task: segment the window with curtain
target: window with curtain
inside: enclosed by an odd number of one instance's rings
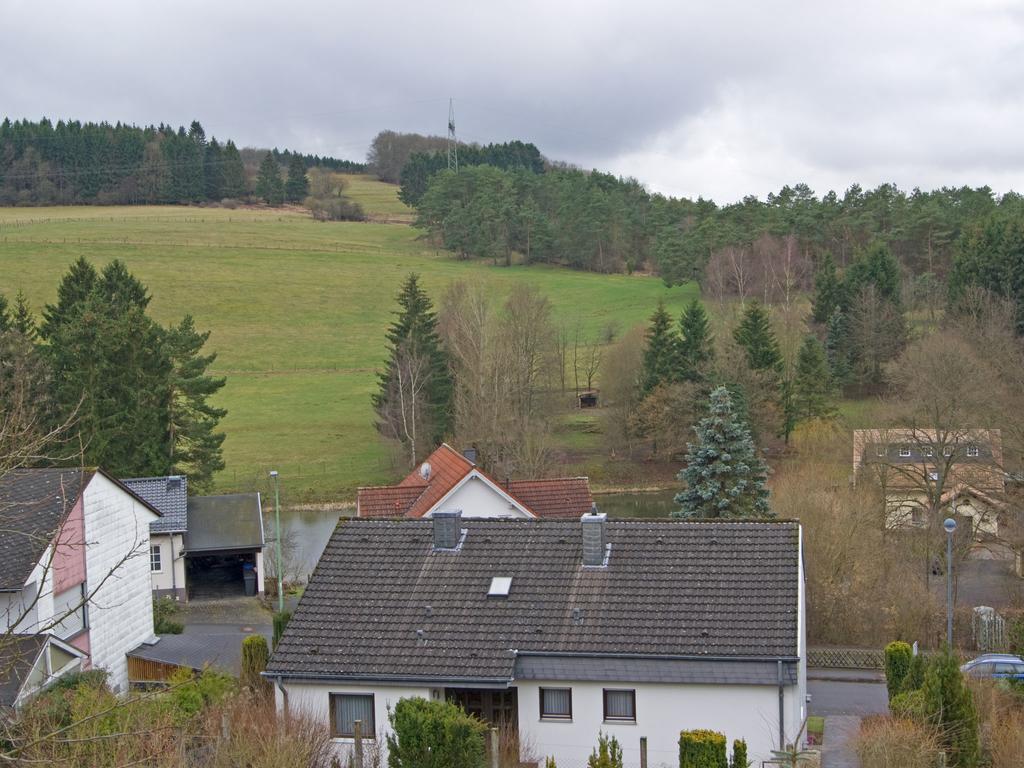
[[[374,694],[330,694],[331,709],[333,714],[332,721],[332,736],[337,737],[346,737],[350,738],[354,736],[354,724],[357,720],[361,721],[362,738],[373,739],[376,732],[374,716]]]
[[[161,548],[158,544],[154,546],[151,546],[151,571],[155,571],[158,572],[162,570],[161,555]]]
[[[626,690],[604,689],[604,720],[623,721],[636,722],[635,689]]]
[[[540,715],[542,719],[563,719],[567,720],[572,718],[572,693],[571,688],[540,688]]]

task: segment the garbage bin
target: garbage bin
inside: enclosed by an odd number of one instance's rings
[[[245,595],[250,596],[256,595],[256,574],[254,570],[250,568],[245,568],[243,572]]]

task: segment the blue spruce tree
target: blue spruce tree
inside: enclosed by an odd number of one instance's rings
[[[734,413],[731,396],[725,387],[719,387],[710,394],[709,415],[700,421],[695,430],[699,442],[689,444],[686,467],[678,474],[688,487],[674,498],[680,508],[671,515],[677,518],[728,518],[767,517],[772,515],[768,503],[768,491],[765,485],[767,468],[758,456],[749,429]]]

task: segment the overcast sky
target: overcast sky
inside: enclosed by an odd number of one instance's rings
[[[362,160],[372,137],[381,129],[444,134],[449,96],[454,97],[459,138],[471,141],[528,140],[551,158],[637,177],[654,191],[727,202],[804,180],[818,192],[892,181],[906,188],[988,184],[998,192],[1024,187],[1024,2],[721,2],[532,2],[422,2],[264,2],[116,0],[0,0],[0,111],[10,116],[185,124],[197,117],[209,133],[251,146],[275,146]]]

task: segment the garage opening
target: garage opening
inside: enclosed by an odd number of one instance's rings
[[[255,595],[257,579],[261,576],[256,570],[257,564],[255,551],[244,553],[207,553],[186,557],[186,565],[189,599],[207,599],[242,596],[247,594]]]

